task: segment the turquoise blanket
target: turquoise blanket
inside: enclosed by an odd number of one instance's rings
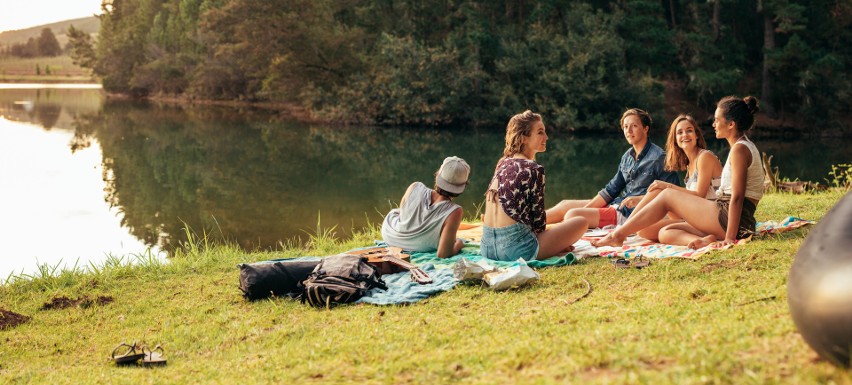
[[[462,258],[476,262],[486,259],[480,255],[479,245],[474,244],[467,244],[459,254],[450,258],[438,258],[436,252],[414,253],[409,254],[411,262],[421,267],[433,280],[432,284],[420,285],[411,281],[409,272],[404,272],[383,275],[382,278],[388,286],[388,290],[372,289],[363,297],[355,302],[379,305],[404,304],[417,302],[444,291],[452,289],[458,282],[453,275],[453,265]],[[576,261],[573,254],[570,253],[562,257],[556,257],[541,261],[537,260],[526,262],[531,267],[536,268],[569,265]],[[507,262],[487,260],[491,264],[498,267],[510,267],[520,264],[516,261]],[[387,246],[381,242],[376,242],[378,246]]]
[[[475,262],[487,259],[480,255],[480,249],[478,244],[468,243],[459,254],[450,258],[438,258],[436,252],[410,253],[410,261],[417,265],[433,279],[433,283],[421,285],[411,281],[409,272],[402,272],[394,274],[386,274],[382,276],[388,288],[387,290],[377,289],[370,289],[365,296],[355,302],[379,305],[407,304],[417,302],[439,293],[450,290],[458,283],[453,274],[453,265],[463,258]],[[570,253],[565,256],[552,258],[542,261],[536,260],[527,262],[528,267],[537,268],[570,265],[576,261],[574,255]],[[510,267],[518,265],[517,261],[508,262],[487,260],[492,265],[498,267]],[[291,259],[278,259],[264,262],[292,261],[301,260],[314,260],[318,257],[300,257]],[[376,242],[377,246],[387,246],[381,242]]]

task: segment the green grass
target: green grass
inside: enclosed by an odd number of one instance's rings
[[[852,374],[823,361],[805,344],[791,320],[786,300],[786,279],[793,257],[810,228],[762,238],[726,251],[707,254],[699,260],[658,260],[644,270],[615,270],[606,259],[592,258],[571,266],[540,270],[541,280],[529,288],[497,293],[477,285],[463,285],[411,306],[346,306],[321,311],[285,298],[246,302],[239,291],[237,263],[303,255],[327,255],[367,244],[380,235],[375,225],[348,240],[331,239],[320,227],[312,236],[309,249],[289,248],[280,252],[246,253],[231,245],[216,245],[201,235],[165,265],[143,255],[112,261],[95,272],[54,272],[55,276],[17,279],[0,287],[0,307],[33,317],[28,323],[0,332],[0,383],[490,383],[731,383],[852,384]],[[844,195],[839,190],[806,195],[770,194],[759,204],[758,220],[781,219],[788,214],[818,220]],[[169,366],[152,370],[114,367],[107,357],[116,343],[135,341],[165,345]],[[111,296],[113,303],[55,310],[40,310],[41,305],[60,294],[73,298]],[[587,291],[583,279],[592,283],[592,293],[574,304],[567,303]],[[142,261],[140,266],[128,266],[128,260]]]
[[[13,82],[20,83],[24,82],[41,83],[91,83],[96,81],[91,74],[90,70],[75,65],[69,56],[26,58],[20,58],[8,56],[0,56],[0,82]],[[46,72],[49,68],[49,74]]]

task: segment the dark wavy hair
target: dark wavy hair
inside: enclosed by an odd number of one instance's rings
[[[741,98],[734,96],[728,96],[723,98],[717,103],[717,107],[722,113],[723,117],[727,120],[735,122],[740,133],[744,133],[751,129],[754,123],[754,115],[759,111],[758,100],[752,96],[748,96]]]

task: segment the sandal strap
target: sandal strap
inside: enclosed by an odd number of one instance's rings
[[[136,349],[136,345],[135,341],[132,345],[130,345],[125,342],[121,342],[120,344],[116,346],[112,352],[112,358],[116,358],[116,353],[119,349],[123,347],[127,347],[128,348],[126,352],[125,353],[120,355],[121,356],[126,356],[132,353],[135,353]]]

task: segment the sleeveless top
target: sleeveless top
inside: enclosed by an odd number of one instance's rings
[[[705,198],[709,200],[714,200],[718,198],[717,190],[720,187],[721,177],[711,177],[710,185],[706,193]],[[697,170],[688,177],[685,181],[685,189],[692,191],[697,191],[698,174]],[[709,150],[702,150],[702,153],[707,151]],[[702,154],[700,152],[699,156]]]
[[[431,197],[432,190],[420,182],[415,182],[414,186],[400,208],[393,209],[385,217],[381,228],[383,240],[391,246],[401,247],[405,250],[423,252],[437,250],[443,225],[447,217],[460,206],[450,201],[442,201],[432,204]]]
[[[538,163],[531,160],[506,157],[499,162],[486,193],[486,199],[493,200],[495,194],[504,212],[511,218],[517,222],[527,225],[537,234],[545,230],[546,220],[544,197],[544,167]],[[497,190],[490,188],[497,179]]]
[[[764,190],[764,172],[759,152],[754,144],[744,135],[734,144],[742,143],[748,148],[751,154],[752,158],[751,164],[748,166],[746,180],[745,197],[758,201],[762,198]],[[721,183],[718,193],[720,197],[728,196],[729,198],[732,193],[732,173],[730,163],[730,153],[722,170]]]

